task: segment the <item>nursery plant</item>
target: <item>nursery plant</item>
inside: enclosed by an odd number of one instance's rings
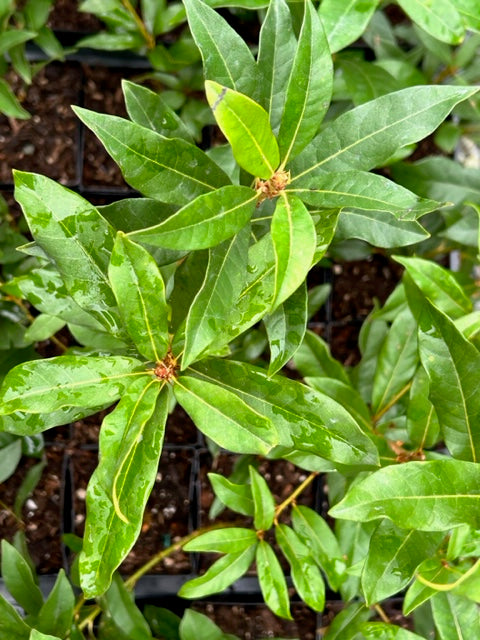
[[[15,192],[34,240],[21,248],[36,266],[2,284],[2,291],[13,299],[27,300],[56,331],[65,324],[77,343],[60,356],[23,362],[9,371],[0,390],[0,431],[27,438],[116,405],[101,424],[99,464],[88,486],[86,529],[72,579],[80,585],[84,596],[75,604],[72,588],[62,572],[47,601],[32,586],[36,581],[25,557],[8,544],[3,544],[2,575],[11,594],[28,614],[23,621],[6,599],[0,599],[0,635],[22,638],[84,638],[83,632],[102,613],[99,637],[118,636],[128,620],[132,638],[164,637],[191,640],[193,628],[205,624],[210,637],[228,638],[189,613],[168,632],[143,619],[128,594],[138,576],[125,584],[115,572],[140,533],[145,506],[156,475],[167,416],[175,402],[181,405],[210,442],[231,452],[290,460],[310,473],[283,503],[277,505],[265,480],[252,464],[241,479],[209,474],[218,502],[253,520],[250,526],[213,525],[177,543],[184,550],[224,554],[201,576],[185,584],[179,594],[192,600],[224,590],[255,563],[264,600],[279,617],[291,617],[288,586],[273,544],[288,561],[290,578],[300,598],[317,612],[324,608],[326,582],[347,604],[325,633],[326,640],[372,638],[475,638],[480,628],[478,538],[480,528],[479,481],[479,316],[472,303],[473,281],[467,272],[460,278],[422,253],[422,242],[430,238],[431,219],[448,204],[448,196],[420,195],[389,179],[414,144],[436,131],[454,110],[467,107],[478,116],[477,87],[464,84],[458,75],[451,84],[414,84],[397,76],[395,90],[342,109],[331,99],[335,81],[332,54],[356,39],[366,27],[355,12],[342,40],[334,36],[335,9],[332,3],[291,5],[282,0],[270,1],[261,29],[257,57],[221,15],[200,0],[184,0],[189,27],[203,59],[206,98],[225,142],[204,151],[195,146],[188,128],[162,98],[132,82],[123,83],[128,120],[75,107],[78,117],[96,134],[140,196],[97,208],[78,194],[41,175],[15,171]],[[383,307],[375,309],[361,329],[361,363],[349,370],[333,358],[322,338],[306,329],[310,310],[306,277],[337,240],[359,239],[379,249],[397,249],[395,259],[404,269],[404,278]],[[295,499],[321,473],[331,506],[328,521]],[[403,613],[416,613],[412,631],[392,624],[380,603],[407,588]],[[254,363],[244,357],[243,340],[260,322],[268,343],[269,361]],[[451,19],[448,42],[458,43],[466,26],[477,29],[469,2],[446,3],[458,16],[458,29]],[[432,37],[447,39],[434,20],[417,18]],[[305,382],[290,378],[285,365],[293,360]],[[51,610],[63,612],[54,626]]]

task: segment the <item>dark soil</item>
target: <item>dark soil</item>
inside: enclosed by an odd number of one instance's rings
[[[49,15],[48,26],[55,30],[67,31],[90,32],[96,32],[103,28],[103,24],[92,14],[78,11],[79,2],[76,0],[55,0],[51,11]]]

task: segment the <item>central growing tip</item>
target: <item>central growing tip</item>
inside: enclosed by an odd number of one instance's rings
[[[259,204],[267,199],[271,199],[279,195],[281,191],[283,191],[290,182],[290,171],[279,170],[274,173],[272,177],[267,180],[263,180],[259,178],[255,178],[255,188],[259,194]]]

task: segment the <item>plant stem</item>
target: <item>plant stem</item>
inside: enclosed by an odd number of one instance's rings
[[[386,406],[382,408],[379,412],[372,417],[372,421],[375,425],[391,407],[395,405],[398,400],[410,389],[412,382],[410,382],[404,386],[390,401]]]
[[[295,490],[286,500],[276,507],[275,512],[275,524],[279,523],[278,522],[278,517],[289,505],[293,503],[298,495],[312,482],[319,473],[314,470]]]
[[[162,560],[183,547],[190,541],[203,534],[212,530],[238,526],[243,523],[236,521],[231,522],[219,522],[196,530],[182,538],[170,546],[154,555],[150,560],[141,567],[131,576],[124,582],[127,589],[132,590],[140,578]],[[77,624],[79,630],[82,630],[94,621],[95,619],[102,611],[100,606],[96,605],[86,617]],[[78,615],[85,602],[84,596],[81,596],[74,609],[74,615]]]
[[[388,624],[391,624],[391,621],[383,609],[379,604],[375,604],[374,607],[382,621]]]
[[[154,37],[148,31],[144,23],[140,17],[137,13],[129,0],[122,0],[122,3],[127,10],[131,15],[143,37],[146,42],[148,49],[151,50],[155,48],[156,44]]]

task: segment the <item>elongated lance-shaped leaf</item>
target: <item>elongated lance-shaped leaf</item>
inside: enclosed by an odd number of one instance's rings
[[[329,627],[327,632],[324,636],[325,640],[353,640],[359,631],[363,622],[369,619],[371,613],[367,607],[361,602],[350,603],[336,615]]]
[[[258,56],[257,61],[261,79],[261,103],[268,113],[273,131],[277,134],[284,108],[286,91],[297,47],[297,41],[293,29],[291,14],[287,2],[283,0],[273,0],[269,3],[267,12],[260,31]]]
[[[233,452],[242,453],[266,454],[278,441],[277,431],[272,421],[229,390],[217,384],[215,380],[209,381],[188,375],[183,375],[176,381],[174,392],[178,401],[187,412],[200,430],[208,437],[221,446]]]
[[[433,200],[423,199],[406,189],[379,175],[362,171],[343,171],[338,173],[322,175],[310,178],[302,188],[287,188],[286,192],[295,194],[306,203],[315,207],[324,208],[336,208],[351,207],[357,209],[371,211],[388,211],[400,220],[413,220],[429,212],[440,208],[442,204]]]
[[[185,0],[185,4],[190,30],[202,56],[205,76],[207,80],[214,80],[225,86],[250,96],[254,98],[260,84],[258,71],[252,53],[244,41],[224,19],[205,3],[198,0]]]
[[[225,528],[209,531],[193,539],[183,546],[184,551],[192,552],[196,551],[203,552],[228,553],[235,553],[240,552],[253,545],[257,542],[257,535],[255,530],[251,529],[236,527]]]
[[[254,505],[254,525],[257,530],[268,530],[273,524],[275,513],[275,501],[266,481],[263,477],[253,466],[249,466],[249,470],[251,489]]]
[[[38,630],[39,629],[34,629],[32,628],[30,633],[29,640],[62,640],[58,636],[54,636],[50,634],[45,634]]]
[[[433,555],[443,538],[443,534],[401,529],[385,518],[378,526],[371,539],[369,551],[362,572],[362,589],[367,605],[371,605],[397,593],[409,583],[413,576],[416,568],[425,558]]]
[[[264,540],[260,540],[256,550],[256,554],[255,558],[256,562],[259,582],[263,597],[268,607],[277,615],[282,618],[291,619],[289,598],[286,581],[281,566],[277,557],[271,546]]]
[[[480,16],[478,12],[478,8],[476,0],[456,0],[455,7],[460,14],[467,28],[480,32]]]
[[[278,431],[278,443],[284,447],[311,453],[332,461],[339,465],[366,467],[378,465],[377,449],[343,407],[324,395],[297,382],[279,376],[269,377],[264,370],[245,363],[216,359],[211,359],[204,362],[196,363],[190,372],[200,379],[229,391],[229,394],[274,423]]]
[[[152,633],[146,620],[135,603],[133,595],[127,588],[121,576],[116,573],[108,590],[102,598],[101,603],[102,610],[106,616],[113,622],[114,628],[113,634],[118,635],[118,630],[122,629],[122,636],[130,639],[128,640],[150,640],[152,637]]]
[[[280,304],[296,291],[305,279],[308,272],[312,265],[316,247],[316,234],[312,216],[298,197],[283,194],[278,200],[272,219],[271,231],[275,254],[275,295],[274,308]]]
[[[438,593],[431,600],[433,616],[440,640],[476,640],[480,626],[480,615],[477,603],[465,597],[459,596],[453,593]]]
[[[20,411],[7,415],[0,415],[0,431],[24,436],[32,436],[52,427],[68,424],[94,414],[111,406],[112,401],[106,399],[104,394],[103,402],[95,406],[89,407],[64,407],[55,411],[47,413],[29,413],[24,411]]]
[[[278,142],[283,167],[300,152],[312,139],[317,132],[330,103],[333,83],[333,66],[327,39],[322,24],[311,0],[305,0],[303,21],[286,91],[285,104],[278,135]]]
[[[360,626],[362,640],[377,640],[381,638],[383,640],[424,640],[424,636],[419,635],[402,627],[390,623],[376,622],[363,622]]]
[[[84,124],[92,130],[121,169],[126,181],[133,187],[145,195],[167,203],[182,205],[189,203],[198,196],[212,191],[230,183],[228,176],[199,148],[179,138],[170,139],[137,124],[115,116],[96,113],[76,106],[74,111]]]
[[[359,38],[363,33],[380,0],[323,0],[319,9],[319,15],[323,22],[328,39],[329,46],[332,53],[336,52],[350,44]]]
[[[193,142],[190,132],[177,115],[159,94],[147,88],[127,80],[123,80],[122,85],[127,111],[131,120],[136,123],[169,138],[180,138],[189,142]]]
[[[393,402],[397,396],[406,390],[417,368],[419,361],[418,353],[417,324],[410,311],[407,307],[403,312],[399,313],[395,319],[380,350],[377,366],[374,378],[372,394],[372,411],[376,414],[380,414]]]
[[[399,148],[420,140],[434,131],[450,112],[456,104],[471,97],[478,91],[478,87],[458,87],[446,86],[417,86],[401,90],[373,100],[341,115],[318,135],[312,141],[294,160],[290,168],[293,176],[291,184],[296,187],[303,186],[302,181],[313,175],[318,175],[325,171],[333,172],[348,171],[354,169],[367,171],[386,162]]]
[[[260,178],[267,179],[272,176],[280,161],[278,145],[270,126],[268,113],[258,104],[248,97],[216,82],[208,81],[205,84],[206,96],[216,120],[232,147],[233,154],[238,164],[249,173]]]
[[[243,575],[249,568],[255,558],[255,553],[257,546],[256,540],[252,545],[242,551],[227,554],[218,560],[201,576],[183,584],[178,593],[179,597],[194,599],[221,592]]]
[[[61,569],[58,575],[54,585],[39,613],[36,624],[39,630],[45,633],[52,633],[60,637],[66,637],[71,627],[72,623],[75,602],[75,598],[72,587],[63,569]]]
[[[299,595],[306,604],[316,611],[322,611],[325,603],[325,585],[319,569],[311,554],[310,550],[293,529],[283,524],[279,524],[275,529],[276,539],[284,555],[288,560],[291,570],[292,580]]]
[[[399,220],[396,216],[386,211],[379,211],[343,210],[339,217],[336,232],[336,238],[340,240],[356,238],[366,241],[377,247],[386,248],[396,248],[418,243],[428,238],[430,234],[419,222]]]
[[[480,470],[475,463],[448,459],[422,462],[410,462],[406,464],[389,466],[379,470],[349,489],[344,499],[330,510],[331,517],[364,522],[386,517],[400,527],[422,531],[444,531],[462,524],[468,524],[475,528],[480,528]]]
[[[355,106],[359,105],[391,92],[398,90],[403,87],[401,82],[386,70],[373,62],[367,62],[361,59],[354,57],[346,56],[338,59],[339,64],[342,74],[342,78],[345,83],[347,91]]]
[[[224,331],[229,324],[229,318],[245,283],[247,267],[248,248],[250,237],[250,226],[248,225],[234,237],[209,251],[209,260],[205,278],[191,305],[186,319],[185,338],[185,344],[181,368],[183,369],[196,360],[212,343],[218,348],[229,342],[228,331]]]
[[[118,356],[103,357],[85,356],[59,356],[53,358],[28,362],[16,366],[8,373],[0,390],[0,415],[9,415],[17,412],[34,413],[48,413],[71,407],[96,407],[108,402],[112,405],[139,374],[138,369],[140,362],[134,358]]]
[[[35,578],[33,571],[30,565],[16,548],[5,540],[1,540],[1,547],[2,554],[1,561],[1,576],[8,591],[22,608],[29,614],[36,615],[42,607],[44,600]]]
[[[425,299],[419,320],[419,347],[421,359],[430,381],[430,398],[435,408],[446,445],[453,456],[459,458],[476,462],[480,460],[480,398],[478,394],[478,387],[480,383],[480,354],[473,344],[466,339],[449,318]]]
[[[270,354],[270,362],[267,374],[272,375],[278,371],[292,358],[302,342],[306,331],[308,298],[305,284],[303,284],[271,314],[263,318],[269,342]]]
[[[114,232],[112,228],[91,204],[79,195],[43,176],[15,171],[14,175],[15,183],[15,197],[21,205],[32,233],[37,243],[53,261],[61,276],[69,293],[79,306],[93,315],[97,321],[115,335],[121,334],[115,299],[107,278],[109,254],[113,246]]]
[[[413,21],[437,39],[450,44],[459,44],[465,34],[465,28],[461,17],[456,8],[456,3],[449,0],[436,0],[434,8],[428,0],[398,0],[398,3],[401,7]]]
[[[257,195],[253,190],[247,187],[231,185],[218,189],[212,193],[200,196],[158,225],[136,231],[128,235],[135,240],[143,242],[150,245],[183,250],[196,250],[208,248],[216,245],[231,237],[246,225],[254,212],[257,200]]]
[[[133,545],[140,532],[144,509],[155,479],[161,452],[168,409],[168,392],[157,379],[144,375],[130,386],[113,412],[106,417],[102,425],[100,436],[100,462],[89,483],[87,491],[87,515],[83,547],[79,560],[80,579],[82,588],[87,597],[97,596],[105,592],[111,584],[112,575]]]
[[[395,260],[404,266],[411,277],[417,286],[428,299],[433,304],[439,309],[452,318],[458,318],[472,311],[472,303],[462,288],[453,274],[445,268],[432,261],[416,257],[410,257],[396,256]]]
[[[12,604],[10,604],[0,593],[0,637],[10,640],[29,640],[31,629],[21,618]]]
[[[409,400],[407,410],[407,416],[406,427],[408,434],[410,443],[422,450],[431,448],[437,443],[440,437],[440,427],[439,422],[435,408],[429,398],[430,390],[430,383],[425,369],[420,365],[413,379],[409,394]]]
[[[244,484],[238,484],[233,482],[219,474],[209,473],[208,476],[214,490],[216,497],[226,506],[232,510],[245,515],[250,516],[254,516],[254,504],[250,485]]]
[[[128,332],[139,352],[147,359],[158,363],[166,355],[168,347],[168,328],[169,308],[166,302],[164,281],[158,268],[152,256],[142,247],[131,241],[123,233],[119,232],[112,252],[108,273],[110,281],[122,316]]]

